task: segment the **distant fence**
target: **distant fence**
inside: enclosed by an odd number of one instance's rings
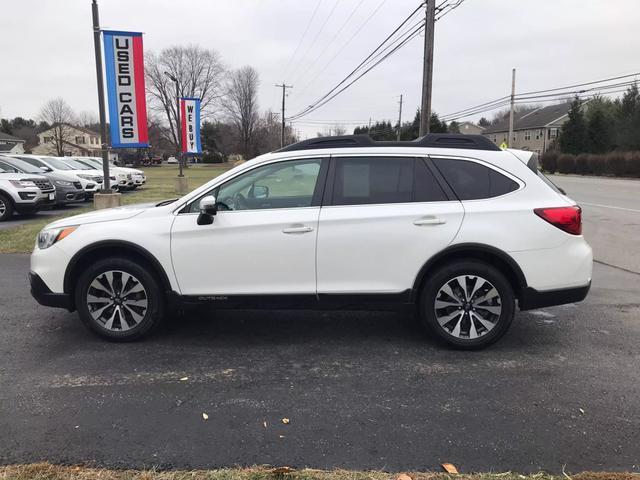
[[[542,170],[549,173],[556,173],[605,176],[636,177],[640,178],[640,152],[636,151],[632,152],[611,152],[607,154],[583,154],[575,155],[549,151],[541,156],[540,163]]]

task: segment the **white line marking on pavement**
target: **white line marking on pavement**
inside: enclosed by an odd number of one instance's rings
[[[640,213],[640,210],[636,209],[635,209],[613,206],[583,202],[579,202],[579,205],[584,205],[596,207],[613,209],[627,211],[638,213]]]

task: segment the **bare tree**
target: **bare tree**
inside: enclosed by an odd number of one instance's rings
[[[317,132],[317,137],[337,136],[341,136],[347,134],[347,130],[343,125],[338,123],[334,123],[334,124],[330,126],[325,128],[323,132]]]
[[[72,136],[71,125],[75,120],[75,116],[72,109],[63,98],[60,97],[49,100],[42,108],[40,114],[40,119],[52,126],[52,139],[58,156],[64,156],[64,145],[69,142]]]
[[[201,99],[202,116],[206,117],[215,110],[222,92],[226,69],[216,51],[203,49],[198,46],[175,46],[164,50],[157,55],[151,51],[147,51],[145,70],[147,82],[147,91],[151,97],[150,110],[160,113],[169,124],[169,128],[166,132],[170,135],[169,139],[177,146],[178,145],[176,93],[176,85],[168,75],[178,79],[179,93],[180,97],[193,97]]]
[[[224,110],[238,132],[242,148],[242,153],[246,159],[252,154],[252,143],[258,120],[258,111],[257,96],[259,83],[259,79],[257,71],[248,65],[232,72],[229,76],[229,79],[224,99],[222,103]]]
[[[98,117],[95,113],[90,111],[84,110],[79,113],[77,117],[77,121],[79,125],[86,128],[99,123]]]

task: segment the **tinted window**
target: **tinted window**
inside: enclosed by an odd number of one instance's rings
[[[204,195],[215,195],[221,211],[228,210],[248,210],[282,208],[310,207],[312,203],[321,164],[321,159],[290,161],[269,164],[249,171],[236,177]],[[190,205],[189,212],[197,212],[199,208],[199,199]]]
[[[445,193],[425,163],[423,159],[417,159],[415,168],[414,195],[414,201],[419,202],[446,201],[448,199]]]
[[[464,160],[434,159],[434,163],[445,178],[460,200],[468,200],[488,198],[494,197],[508,193],[518,189],[518,184],[507,177],[490,168],[484,166],[478,163]]]
[[[422,159],[395,157],[359,157],[355,158],[336,158],[333,205],[351,205],[443,201],[448,200],[444,192]]]
[[[383,157],[336,158],[335,178],[333,193],[333,205],[350,205],[388,203],[400,203],[412,201],[414,158]]]
[[[11,165],[8,164],[1,160],[0,161],[0,170],[1,168],[4,172],[17,173],[21,173],[16,168]]]

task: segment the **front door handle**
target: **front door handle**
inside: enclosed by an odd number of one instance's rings
[[[287,227],[282,230],[283,233],[288,234],[295,234],[308,233],[313,231],[313,228],[309,226],[290,226],[292,227]]]
[[[434,216],[428,216],[416,220],[412,223],[417,226],[438,225],[444,224],[446,223],[446,219]]]

